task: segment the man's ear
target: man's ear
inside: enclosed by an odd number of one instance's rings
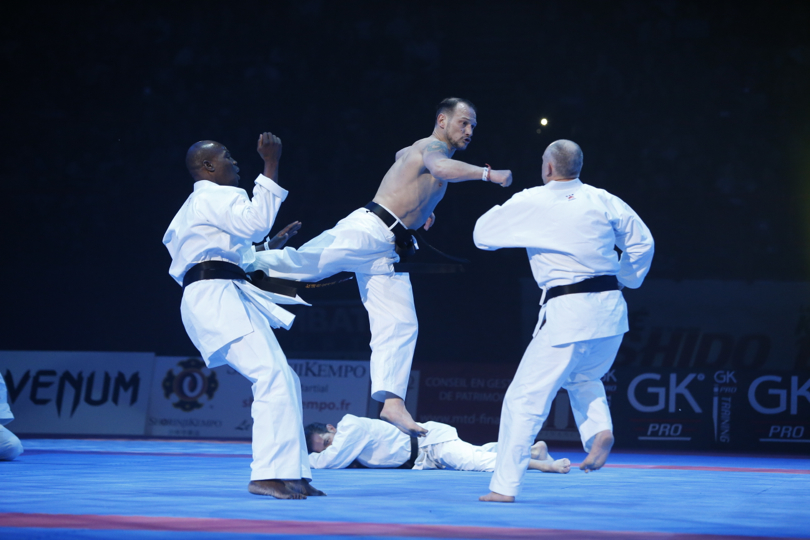
[[[327,431],[331,433],[332,433],[336,432],[336,428],[332,425],[331,424],[327,424],[326,427]]]
[[[438,115],[437,120],[437,124],[441,129],[445,129],[447,120],[447,116],[443,113],[442,113]]]
[[[206,160],[202,161],[203,168],[211,172],[215,172],[215,167],[210,161]]]

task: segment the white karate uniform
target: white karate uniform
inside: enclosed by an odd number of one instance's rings
[[[402,465],[411,458],[411,438],[391,424],[380,420],[358,417],[347,413],[338,424],[331,444],[320,453],[312,452],[309,457],[311,467],[317,469],[338,469],[347,467],[356,460],[368,468],[394,468]],[[419,438],[419,451],[413,470],[442,469],[492,471],[495,465],[494,442],[482,448],[459,440],[456,429],[448,425],[432,421],[418,424],[429,431],[427,436]]]
[[[244,280],[213,279],[194,282],[184,289],[181,314],[186,331],[210,368],[227,363],[251,381],[254,400],[251,412],[253,419],[253,456],[251,480],[311,478],[303,432],[300,381],[289,365],[273,333],[273,328],[289,328],[295,317],[276,303],[306,303],[298,297],[294,299],[262,291]],[[243,189],[202,180],[194,183],[194,190],[172,221],[162,240],[173,258],[169,273],[181,285],[186,272],[197,263],[212,260],[228,261],[250,272],[256,256],[252,244],[260,241],[268,234],[287,191],[265,176],[258,176],[251,201]]]
[[[585,450],[589,451],[596,433],[613,428],[601,378],[613,363],[623,335],[628,329],[626,304],[620,291],[562,295],[552,299],[541,309],[536,330],[504,399],[500,423],[498,463],[489,489],[504,495],[516,496],[530,458],[530,447],[548,415],[553,400],[560,387],[566,387]],[[576,179],[568,182],[555,181],[517,193],[503,205],[492,208],[477,221],[473,236],[476,246],[488,250],[510,247],[526,247],[534,278],[543,291],[541,305],[548,288],[576,283],[600,275],[615,275],[621,285],[633,288],[640,286],[650,267],[654,245],[650,230],[627,204],[604,190],[595,188]],[[620,260],[614,245],[623,251]]]
[[[0,460],[12,460],[19,456],[23,451],[23,447],[18,437],[3,426],[11,422],[14,418],[7,401],[7,388],[2,374],[0,374]]]
[[[254,266],[271,276],[310,282],[322,279],[343,271],[355,273],[362,301],[369,315],[371,338],[370,376],[372,399],[384,401],[386,391],[405,399],[418,330],[418,326],[409,274],[395,273],[392,266],[400,259],[395,250],[395,237],[381,219],[364,207],[355,211],[328,230],[296,249],[288,247],[281,250],[270,250],[257,253]]]

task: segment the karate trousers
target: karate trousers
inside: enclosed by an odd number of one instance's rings
[[[490,484],[490,490],[508,496],[517,496],[530,459],[530,448],[548,415],[554,398],[561,387],[566,388],[585,451],[589,452],[595,435],[604,430],[612,430],[612,423],[602,379],[615,360],[623,335],[619,335],[555,346],[550,345],[547,332],[540,330],[526,350],[513,380],[506,393],[501,411],[496,468]]]
[[[300,381],[296,373],[290,367],[267,319],[251,302],[245,299],[244,304],[253,327],[252,332],[228,344],[216,352],[225,362],[252,382],[253,403],[251,410],[253,421],[252,442],[253,460],[251,464],[251,480],[279,479],[283,480],[312,479],[303,428],[302,402]]]
[[[462,471],[474,471],[491,472],[495,470],[497,454],[497,443],[488,443],[481,446],[473,445],[457,438],[456,440],[425,446],[422,450],[427,454],[422,470],[437,469],[448,469]]]
[[[343,272],[354,272],[363,304],[368,313],[371,336],[370,347],[372,352],[370,361],[371,397],[378,401],[384,401],[387,391],[405,400],[418,331],[418,325],[409,274],[392,272],[392,265],[399,260],[395,250],[394,235],[377,216],[365,209],[358,209],[342,220],[333,228],[320,234],[300,247],[258,252],[254,268],[263,270],[270,276],[312,282]]]

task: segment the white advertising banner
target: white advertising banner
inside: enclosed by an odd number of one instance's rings
[[[252,422],[250,412],[252,399],[251,384],[245,377],[228,366],[223,366],[212,369],[207,368],[203,360],[197,357],[156,357],[145,434],[149,436],[192,438],[224,438],[247,439],[251,437]]]
[[[370,374],[369,361],[343,360],[289,360],[288,362],[301,379],[304,425],[314,422],[318,422],[335,424],[346,414],[366,416],[370,394]]]
[[[99,352],[4,351],[0,351],[0,370],[6,382],[9,403],[16,418],[11,427],[16,434],[125,435],[143,436],[154,360],[154,353]]]
[[[209,370],[201,359],[185,357],[156,357],[146,432],[147,436],[202,438],[250,438],[252,426],[251,412],[252,396],[250,381],[227,365]],[[368,361],[336,360],[303,360],[289,359],[289,363],[299,376],[302,389],[303,423],[318,422],[335,423],[347,413],[365,417],[368,407],[370,382]]]

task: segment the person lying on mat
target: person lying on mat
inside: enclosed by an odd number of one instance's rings
[[[388,422],[346,414],[336,427],[330,424],[312,423],[304,428],[311,469],[337,469],[358,466],[373,468],[412,468],[417,470],[442,469],[494,472],[497,456],[497,443],[475,446],[460,439],[455,427],[445,424],[431,421],[418,424],[428,431],[426,436],[418,438],[409,436]],[[528,468],[545,472],[566,473],[570,471],[570,461],[566,459],[555,460],[548,454],[547,446],[542,440],[532,446]]]

